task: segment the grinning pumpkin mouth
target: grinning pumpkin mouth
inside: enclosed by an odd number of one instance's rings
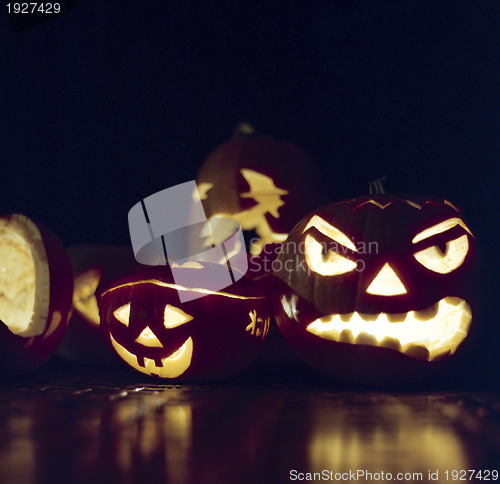
[[[472,318],[470,306],[463,299],[456,297],[445,297],[438,302],[422,310],[396,314],[384,313],[375,314],[353,313],[329,315],[317,319],[307,326],[307,331],[323,339],[345,343],[385,347],[405,354],[409,356],[420,360],[433,361],[454,353],[468,334]]]
[[[190,367],[193,351],[193,342],[191,336],[175,351],[169,356],[161,359],[159,365],[156,360],[144,357],[144,365],[139,365],[138,357],[130,352],[121,345],[110,335],[112,345],[120,357],[132,367],[138,371],[150,375],[154,375],[163,378],[175,378],[183,374]]]

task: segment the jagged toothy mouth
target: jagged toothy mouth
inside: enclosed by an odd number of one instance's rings
[[[111,336],[111,342],[116,351],[123,360],[136,370],[146,374],[158,376],[161,378],[174,378],[183,374],[190,367],[193,351],[193,342],[191,336],[174,352],[169,356],[161,359],[161,365],[159,365],[152,359],[144,357],[144,365],[140,365],[137,357],[127,350],[121,345]]]
[[[445,297],[438,302],[422,310],[396,314],[381,313],[377,314],[352,313],[331,315],[318,318],[307,326],[307,331],[323,339],[339,342],[361,345],[380,346],[400,352],[417,359],[431,361],[453,353],[467,336],[472,318],[470,306],[463,299],[456,297]]]

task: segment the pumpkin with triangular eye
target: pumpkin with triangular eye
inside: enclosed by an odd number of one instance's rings
[[[170,380],[211,380],[225,378],[236,374],[248,366],[256,357],[268,331],[270,314],[267,300],[257,284],[244,275],[231,285],[219,291],[208,289],[211,279],[224,278],[228,270],[226,265],[192,262],[176,268],[175,281],[170,266],[152,267],[115,282],[102,294],[99,304],[102,331],[109,345],[130,366],[143,374]],[[178,275],[187,283],[179,284]]]
[[[323,206],[304,218],[294,229],[283,246],[274,266],[274,275],[281,280],[273,297],[273,308],[280,330],[289,344],[304,361],[317,370],[328,375],[363,383],[382,383],[403,381],[410,376],[427,376],[439,367],[447,367],[449,361],[466,346],[475,313],[473,287],[477,281],[475,258],[475,238],[458,209],[450,202],[436,197],[375,194]]]

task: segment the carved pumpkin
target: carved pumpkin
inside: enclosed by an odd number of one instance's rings
[[[195,282],[191,286],[175,284],[169,265],[153,267],[116,282],[102,294],[99,305],[103,334],[114,351],[130,366],[141,373],[166,379],[205,380],[219,379],[234,375],[251,363],[257,354],[269,328],[269,306],[258,285],[246,277],[241,278],[222,291],[210,291],[203,278],[213,278],[216,270],[227,273],[227,267],[212,265],[207,272],[208,263],[190,263],[181,267],[184,279]],[[180,303],[179,292],[203,293],[184,303]]]
[[[320,171],[312,157],[296,144],[268,135],[258,134],[248,123],[240,123],[236,128],[232,139],[217,147],[205,160],[198,173],[196,180],[206,216],[213,225],[218,218],[233,218],[239,222],[243,230],[249,255],[247,276],[258,282],[267,294],[273,265],[281,245],[291,230],[304,215],[327,200],[319,175]],[[265,342],[263,351],[256,362],[266,367],[277,367],[291,360],[288,349],[272,317],[269,335]],[[224,234],[219,231],[219,238],[224,239]],[[200,238],[195,232],[196,241]]]
[[[73,311],[66,334],[58,350],[58,354],[68,359],[80,362],[100,365],[120,362],[109,349],[103,340],[99,326],[100,322],[98,300],[104,289],[115,280],[128,274],[137,272],[142,269],[142,265],[137,262],[130,246],[112,246],[83,244],[69,247],[67,251],[72,267],[74,276]]]
[[[294,228],[277,258],[274,274],[284,282],[274,296],[273,305],[279,327],[287,341],[304,361],[325,374],[363,382],[379,382],[403,379],[414,370],[418,373],[425,372],[439,360],[445,360],[457,352],[469,333],[473,314],[471,286],[474,282],[474,236],[457,208],[448,201],[434,197],[386,195],[377,194],[323,206],[307,216]]]
[[[267,135],[256,135],[251,127],[245,123],[241,123],[236,129],[233,139],[221,145],[207,157],[199,171],[197,178],[198,189],[201,195],[206,216],[210,219],[217,217],[230,217],[238,221],[250,242],[249,252],[254,256],[260,255],[265,244],[272,243],[283,243],[289,232],[304,215],[322,203],[320,184],[314,162],[309,155],[296,145]]]
[[[24,215],[14,214],[0,218],[0,369],[7,374],[34,370],[48,359],[56,350],[62,339],[67,328],[72,306],[73,277],[70,264],[63,244],[53,232],[41,224],[37,224]]]

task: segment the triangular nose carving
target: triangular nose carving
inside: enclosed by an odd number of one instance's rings
[[[146,326],[139,336],[134,340],[138,343],[148,347],[154,347],[163,348],[162,344],[157,337],[153,332],[149,326]]]
[[[404,294],[407,292],[404,285],[392,268],[388,263],[386,263],[371,283],[367,289],[367,293],[375,295],[390,296]]]

